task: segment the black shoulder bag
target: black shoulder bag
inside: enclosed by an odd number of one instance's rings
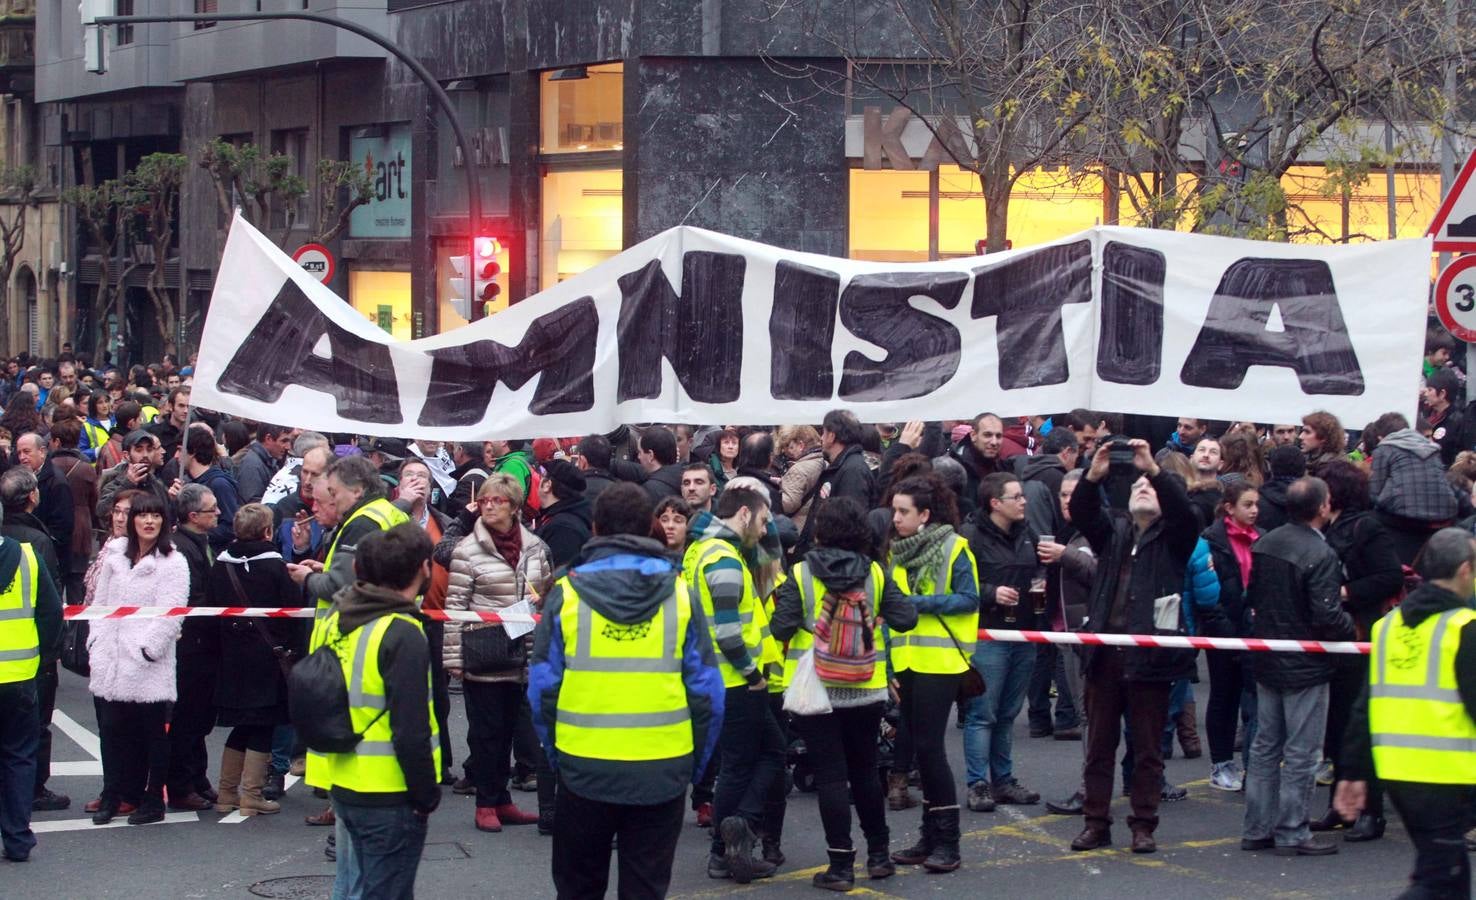
[[[954,635],[941,614],[934,613],[968,668],[963,673],[957,691],[957,700],[961,702],[985,695],[987,688],[986,682],[983,676],[974,665],[971,658],[963,649],[959,641]]]

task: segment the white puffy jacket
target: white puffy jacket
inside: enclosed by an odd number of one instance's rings
[[[91,671],[89,686],[92,695],[107,700],[145,703],[176,700],[176,643],[181,631],[180,619],[152,618],[95,619],[91,624],[88,645]],[[157,551],[132,564],[126,555],[126,538],[114,538],[106,545],[107,558],[98,576],[93,606],[187,606],[189,590],[189,570],[183,555],[177,551],[162,557]]]

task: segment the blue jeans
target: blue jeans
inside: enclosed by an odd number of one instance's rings
[[[1168,716],[1163,730],[1162,743],[1165,758],[1169,756],[1171,752],[1176,731],[1178,718],[1192,696],[1191,683],[1187,677],[1174,682],[1170,694]]]
[[[391,806],[361,806],[335,801],[335,813],[350,836],[359,875],[350,889],[350,895],[367,900],[413,900],[415,880],[427,832],[427,821],[416,814],[408,803]],[[335,892],[339,884],[335,877]]]
[[[984,677],[987,687],[985,694],[970,701],[965,717],[964,744],[967,784],[972,785],[981,781],[998,785],[1012,780],[1012,725],[1023,706],[1036,658],[1035,646],[1031,644],[997,641],[981,641],[976,647],[973,657],[974,663]]]
[[[289,770],[293,746],[296,739],[295,730],[289,725],[279,725],[274,728],[273,733],[271,750],[270,775],[285,775]]]
[[[335,876],[331,900],[363,900],[359,882],[361,875],[358,859],[354,851],[353,836],[348,830],[345,820],[341,815],[336,815],[334,842],[336,863]]]
[[[1308,809],[1315,786],[1315,774],[1321,760],[1329,699],[1329,685],[1325,683],[1304,689],[1284,690],[1258,684],[1258,730],[1251,744],[1250,763],[1245,777],[1246,805],[1243,838],[1255,840],[1271,837],[1278,847],[1293,846],[1309,839]]]

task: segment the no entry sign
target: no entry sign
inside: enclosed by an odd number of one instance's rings
[[[325,284],[330,283],[335,270],[335,263],[333,255],[324,245],[316,243],[309,243],[300,247],[293,255],[293,260],[299,264],[303,269]]]

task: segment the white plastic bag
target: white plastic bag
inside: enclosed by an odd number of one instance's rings
[[[800,716],[813,716],[829,714],[832,710],[828,692],[816,673],[814,661],[814,651],[812,647],[805,651],[798,662],[794,675],[784,693],[783,709],[792,714]]]

